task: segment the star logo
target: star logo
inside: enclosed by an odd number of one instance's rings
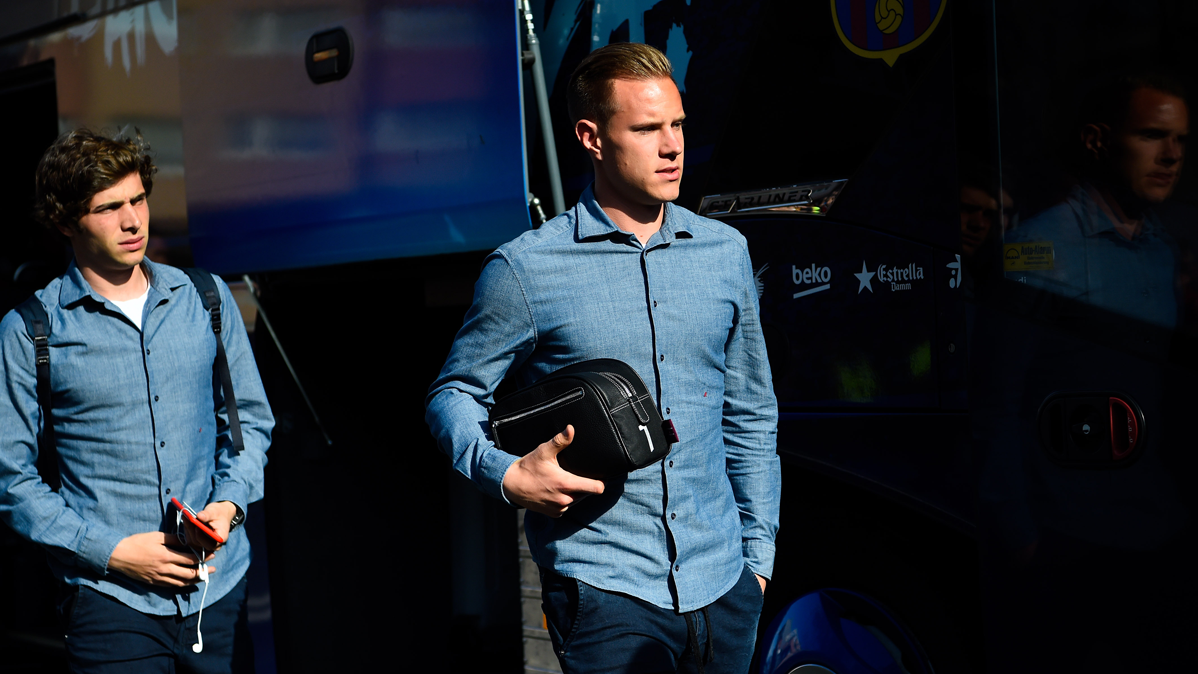
[[[875,272],[868,272],[865,261],[863,259],[862,270],[860,273],[854,273],[853,275],[857,277],[859,281],[858,295],[862,290],[867,289],[873,294],[872,284],[872,280],[875,275]]]

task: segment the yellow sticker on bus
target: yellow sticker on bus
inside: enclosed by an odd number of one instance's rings
[[[1052,241],[1040,241],[1003,244],[1004,271],[1019,271],[1050,270],[1054,268],[1054,250]]]

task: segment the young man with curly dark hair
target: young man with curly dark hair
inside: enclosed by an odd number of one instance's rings
[[[240,315],[226,284],[215,278],[221,300],[221,333],[215,337],[209,315],[187,273],[146,259],[154,165],[142,137],[116,140],[84,129],[65,133],[48,149],[37,168],[35,216],[68,239],[75,257],[65,274],[34,295],[48,316],[52,406],[48,414],[38,404],[34,343],[20,315],[11,311],[0,323],[0,355],[6,387],[0,392],[0,519],[21,535],[41,545],[64,589],[60,604],[70,665],[74,672],[241,672],[253,670],[245,611],[249,542],[241,525],[247,505],[262,497],[265,457],[273,422]],[[240,414],[243,449],[232,442],[225,401],[214,367],[218,338],[223,341]],[[55,491],[38,471],[39,442],[49,418],[62,485]],[[202,507],[196,516],[226,542],[206,542],[189,523],[181,536],[172,498]]]

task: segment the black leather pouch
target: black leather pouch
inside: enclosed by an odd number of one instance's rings
[[[629,472],[656,463],[669,453],[670,445],[678,440],[671,421],[664,422],[644,382],[632,367],[616,359],[594,359],[573,364],[547,375],[535,384],[506,396],[493,406],[489,416],[492,438],[499,448],[513,455],[524,456],[565,429],[568,424],[574,426],[575,434],[572,443],[558,455],[559,464],[570,473],[598,479]]]

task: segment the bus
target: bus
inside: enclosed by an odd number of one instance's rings
[[[202,266],[237,284],[277,422],[264,501],[251,512],[257,556],[249,590],[260,671],[433,667],[449,671],[558,672],[541,613],[536,567],[522,543],[519,513],[484,496],[452,470],[423,425],[423,399],[464,316],[482,260],[491,249],[570,206],[592,178],[566,120],[564,81],[589,51],[614,41],[648,42],[670,56],[688,117],[681,206],[739,229],[750,245],[778,408],[784,492],[776,561],[760,625],[754,673],[1161,671],[1191,668],[1193,523],[1188,434],[1198,323],[1197,188],[1182,167],[1195,69],[1187,40],[1198,14],[1184,1],[1034,3],[985,0],[253,0],[58,2],[27,0],[0,8],[0,100],[15,122],[3,186],[12,205],[29,199],[33,165],[58,132],[81,125],[142,134],[157,152],[154,260]],[[0,553],[0,623],[5,651],[47,671],[62,671],[52,592],[37,555],[6,533]],[[66,266],[61,243],[41,237],[13,207],[0,257],[0,298],[10,307]]]

